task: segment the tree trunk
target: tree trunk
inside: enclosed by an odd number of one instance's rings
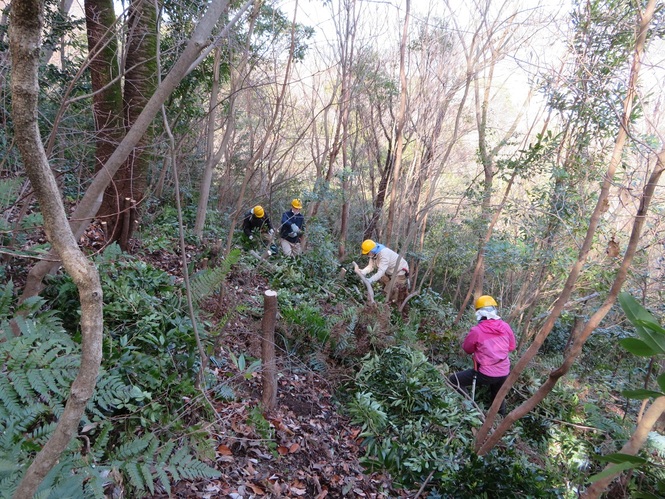
[[[221,48],[218,47],[215,51],[213,67],[213,77],[208,112],[206,142],[206,161],[199,191],[199,200],[194,228],[194,233],[199,240],[202,239],[207,212],[207,207],[209,199],[212,182],[213,173],[218,161],[217,156],[214,152],[214,142],[216,127],[216,121],[220,81],[220,72]]]
[[[114,11],[113,0],[85,0],[86,27],[88,46],[88,54],[93,96],[93,115],[95,126],[96,142],[94,171],[99,172],[111,156],[124,136],[124,127],[122,113],[122,89],[119,75],[118,46],[115,29],[116,17]],[[108,212],[117,218],[120,210],[117,202]]]
[[[268,289],[264,294],[264,313],[262,321],[262,361],[263,385],[262,402],[264,411],[269,412],[275,408],[277,395],[277,374],[275,352],[275,324],[277,312],[277,292]]]
[[[38,102],[39,88],[38,79],[40,36],[43,23],[44,5],[38,0],[12,1],[11,16],[10,42],[12,61],[12,89],[14,130],[25,168],[42,211],[46,235],[78,288],[81,305],[81,328],[82,336],[80,369],[72,385],[70,395],[53,433],[27,470],[13,497],[19,499],[32,497],[40,483],[58,461],[60,456],[75,434],[86,406],[93,393],[102,359],[103,307],[101,283],[96,268],[82,253],[68,224],[63,202],[44,150],[38,127]]]
[[[141,0],[132,0],[129,9],[128,19],[126,69],[123,100],[124,128],[129,131],[155,91],[157,79],[157,38],[156,27],[158,14],[154,3]],[[99,217],[104,217],[107,223],[109,240],[119,242],[122,249],[126,251],[128,240],[133,235],[136,205],[142,203],[145,193],[150,157],[148,150],[151,142],[151,135],[149,127],[140,138],[123,164],[113,177],[113,182],[106,191],[99,212]],[[123,200],[127,198],[136,201],[125,206]]]
[[[395,241],[393,241],[393,234],[395,223],[395,215],[399,201],[399,195],[398,188],[401,184],[400,175],[402,156],[404,128],[406,118],[407,96],[406,63],[406,50],[408,38],[408,31],[411,0],[406,0],[405,15],[402,37],[400,47],[400,101],[398,113],[396,120],[396,133],[395,156],[394,165],[392,169],[392,187],[388,212],[385,238],[386,244],[396,247],[397,233],[394,234]]]

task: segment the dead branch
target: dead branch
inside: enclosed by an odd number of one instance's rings
[[[372,286],[368,279],[364,276],[355,261],[353,263],[354,271],[365,285],[367,289],[367,293],[368,303],[374,303],[374,294]]]

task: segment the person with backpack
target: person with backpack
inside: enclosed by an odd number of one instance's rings
[[[474,368],[452,374],[449,378],[450,383],[454,386],[457,391],[464,395],[467,387],[472,386],[475,392],[475,386],[489,386],[490,392],[490,405],[492,404],[496,395],[510,373],[510,362],[509,355],[516,347],[514,334],[511,328],[498,314],[497,309],[498,305],[494,298],[488,295],[483,295],[476,300],[475,305],[477,325],[472,327],[463,341],[462,347],[465,352],[473,356],[474,362]],[[499,415],[505,415],[505,399],[499,411]]]
[[[292,200],[290,209],[282,214],[280,229],[280,245],[285,256],[296,256],[302,254],[301,240],[305,227],[305,219],[301,212],[303,206],[301,200],[297,198]]]
[[[391,293],[390,302],[400,304],[404,301],[408,292],[408,283],[409,267],[408,262],[397,253],[389,248],[370,239],[367,239],[361,243],[361,251],[362,255],[369,255],[369,260],[368,265],[359,271],[365,276],[375,270],[377,271],[367,279],[371,284],[375,282],[381,282],[385,290],[388,286],[394,273],[396,273],[395,282]]]

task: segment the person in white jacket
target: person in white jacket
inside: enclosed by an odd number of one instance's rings
[[[371,283],[380,282],[384,285],[384,289],[387,287],[394,273],[396,273],[395,282],[391,295],[390,301],[396,303],[401,303],[406,296],[409,271],[408,262],[397,253],[389,248],[370,239],[366,239],[361,246],[362,255],[369,255],[369,262],[367,266],[360,271],[365,277],[376,269],[376,272],[367,280]]]

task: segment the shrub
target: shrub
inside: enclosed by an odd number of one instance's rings
[[[348,405],[348,411],[354,423],[362,426],[365,452],[362,462],[371,469],[382,469],[390,472],[397,483],[409,485],[422,481],[432,472],[437,480],[446,481],[455,473],[462,456],[470,451],[470,444],[473,439],[471,428],[479,425],[478,413],[462,404],[458,396],[447,384],[443,376],[426,358],[421,352],[405,347],[390,347],[381,353],[366,357],[355,379],[355,397]]]

